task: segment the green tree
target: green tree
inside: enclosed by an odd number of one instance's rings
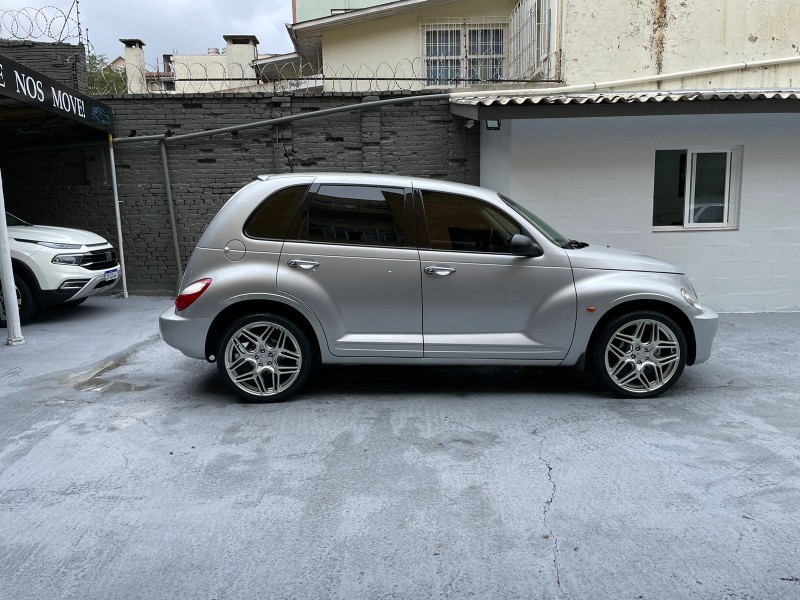
[[[110,66],[108,59],[104,54],[88,54],[86,63],[87,73],[87,80],[88,94],[93,95],[118,94],[127,92],[127,81],[124,69],[117,69]]]

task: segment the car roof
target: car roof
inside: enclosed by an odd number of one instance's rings
[[[428,178],[395,174],[348,173],[340,172],[299,172],[295,173],[267,174],[257,176],[260,181],[271,181],[288,178],[314,178],[316,183],[355,184],[406,186],[410,185],[416,188],[426,188],[457,193],[476,195],[497,194],[489,190],[472,185]]]

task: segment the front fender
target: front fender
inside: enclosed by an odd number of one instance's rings
[[[647,301],[668,304],[689,316],[690,307],[681,296],[680,290],[688,284],[683,276],[678,274],[588,269],[573,269],[577,300],[577,314],[574,340],[570,351],[562,364],[566,366],[575,365],[586,352],[593,332],[598,324],[608,312],[622,305],[635,302]]]

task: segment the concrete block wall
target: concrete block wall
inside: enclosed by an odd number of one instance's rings
[[[28,41],[0,40],[0,54],[27,66],[44,75],[58,82],[83,92],[87,89],[86,54],[85,48],[82,44],[76,45],[64,43],[48,43]]]
[[[344,113],[195,140],[167,145],[182,257],[185,263],[205,227],[228,198],[259,174],[310,171],[398,173],[479,184],[479,128],[467,129],[465,120],[451,115],[446,101],[426,100],[417,103]],[[33,222],[91,229],[117,244],[107,151],[103,146],[0,153],[0,165],[6,179],[6,197],[10,211]],[[103,98],[115,110],[116,136],[189,133],[378,99],[359,95],[273,97],[261,94],[243,95],[229,93],[212,95],[120,96]],[[176,268],[172,245],[160,151],[157,143],[116,144],[116,160],[128,277],[131,289],[173,290]]]

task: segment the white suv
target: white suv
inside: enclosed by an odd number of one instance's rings
[[[58,304],[78,304],[97,292],[113,287],[118,280],[120,271],[115,250],[104,238],[87,231],[57,227],[32,225],[6,212],[12,263],[21,320],[29,319],[40,307]],[[5,310],[0,293],[0,322],[5,322]]]

